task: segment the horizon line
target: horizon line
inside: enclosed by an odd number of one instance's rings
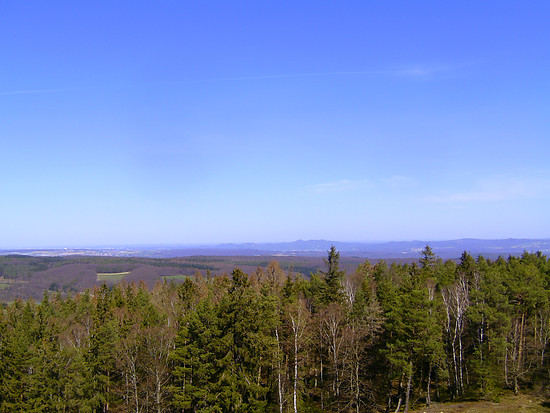
[[[86,250],[109,249],[144,248],[153,248],[168,249],[181,248],[192,249],[208,247],[239,246],[277,244],[291,244],[301,242],[318,242],[348,244],[372,244],[407,243],[434,243],[460,241],[510,241],[514,240],[521,241],[550,241],[550,237],[537,237],[533,238],[525,237],[489,238],[464,237],[460,238],[438,239],[420,239],[373,241],[357,241],[341,240],[319,239],[297,239],[293,241],[231,242],[215,242],[193,243],[131,243],[75,245],[65,245],[6,247],[0,247],[0,251],[57,250]]]

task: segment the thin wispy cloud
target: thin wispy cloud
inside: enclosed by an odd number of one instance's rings
[[[488,203],[511,201],[515,201],[547,197],[550,192],[550,180],[538,178],[523,179],[517,178],[501,178],[491,178],[480,181],[469,191],[429,196],[424,198],[425,201],[436,203],[461,204],[481,202],[482,203]]]
[[[191,79],[168,82],[153,82],[141,84],[129,85],[119,84],[118,87],[137,87],[147,85],[156,85],[160,86],[184,84],[195,84],[215,82],[234,81],[245,81],[278,79],[326,77],[376,76],[384,76],[407,77],[415,78],[428,76],[446,69],[442,67],[416,67],[402,70],[377,70],[355,71],[336,71],[316,72],[298,73],[258,75],[227,77],[196,79]],[[81,88],[38,89],[20,89],[16,90],[0,91],[0,96],[19,95],[48,94],[88,90],[93,88],[81,87]]]
[[[400,175],[396,175],[389,178],[382,179],[382,183],[388,186],[395,188],[400,187],[398,188],[409,187],[415,187],[419,185],[419,183],[416,179],[406,176]]]
[[[356,190],[370,186],[370,182],[365,180],[341,180],[337,181],[311,185],[307,186],[306,189],[313,192],[321,194],[323,193],[336,192],[349,191]]]
[[[59,93],[77,91],[83,89],[75,88],[67,88],[65,89],[34,89],[20,90],[4,91],[0,91],[0,96],[19,95],[43,94]]]
[[[415,67],[415,68],[399,70],[378,70],[356,71],[337,71],[315,72],[299,73],[279,74],[257,75],[229,77],[212,78],[204,79],[178,81],[158,84],[174,84],[193,83],[210,82],[233,81],[254,80],[275,79],[296,78],[319,77],[355,76],[365,76],[372,75],[387,76],[416,77],[427,76],[448,68],[438,67],[429,68],[425,67]]]
[[[521,192],[510,190],[499,191],[497,190],[487,190],[485,191],[476,191],[456,193],[444,195],[437,195],[426,197],[425,200],[437,203],[460,203],[483,202],[494,202],[507,201],[515,199],[523,199],[527,197]]]

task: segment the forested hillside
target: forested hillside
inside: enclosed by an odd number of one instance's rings
[[[199,273],[203,276],[229,274],[237,267],[248,273],[255,271],[259,267],[266,267],[274,257],[264,256],[199,256],[164,258],[90,256],[50,256],[0,255],[0,303],[11,302],[19,298],[26,300],[32,298],[38,301],[42,298],[44,291],[51,293],[74,294],[98,287],[104,282],[110,286],[122,281],[129,283],[142,281],[151,289],[156,282],[166,280],[178,283]],[[323,259],[319,257],[301,257],[284,256],[276,258],[282,269],[307,276],[323,268]],[[351,272],[364,260],[356,257],[345,257],[342,261],[342,266]],[[409,259],[404,261],[413,262]]]
[[[427,246],[417,264],[363,262],[353,271],[343,271],[336,248],[329,250],[324,269],[307,279],[294,272],[285,271],[274,261],[247,274],[238,268],[228,275],[186,277],[181,283],[160,281],[151,289],[145,283],[123,282],[98,286],[72,296],[46,292],[40,302],[16,300],[0,312],[0,411],[127,412],[237,412],[406,411],[414,405],[428,405],[434,401],[469,399],[497,400],[505,392],[536,392],[546,397],[549,393],[550,373],[548,346],[550,339],[550,262],[541,253],[489,260],[464,253],[459,262],[439,260]]]

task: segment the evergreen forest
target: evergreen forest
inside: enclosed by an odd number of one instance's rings
[[[46,293],[40,301],[18,299],[4,306],[0,313],[0,412],[398,412],[451,400],[498,400],[503,394],[535,393],[548,398],[550,381],[550,261],[539,252],[491,260],[464,252],[459,260],[441,261],[427,245],[416,263],[362,262],[353,272],[341,269],[339,252],[333,247],[328,251],[324,269],[307,277],[281,269],[276,260],[247,274],[238,268],[224,275],[197,274],[178,283],[162,280],[150,289],[142,282],[123,282],[113,285],[104,284],[76,294]]]

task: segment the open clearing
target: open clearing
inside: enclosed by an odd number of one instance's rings
[[[121,281],[124,277],[125,276],[130,273],[129,270],[128,272],[108,273],[97,273],[97,281],[116,282]]]
[[[502,397],[499,403],[484,401],[434,404],[428,408],[419,408],[412,411],[415,413],[470,413],[546,413],[550,413],[550,401],[526,395],[512,396]]]

